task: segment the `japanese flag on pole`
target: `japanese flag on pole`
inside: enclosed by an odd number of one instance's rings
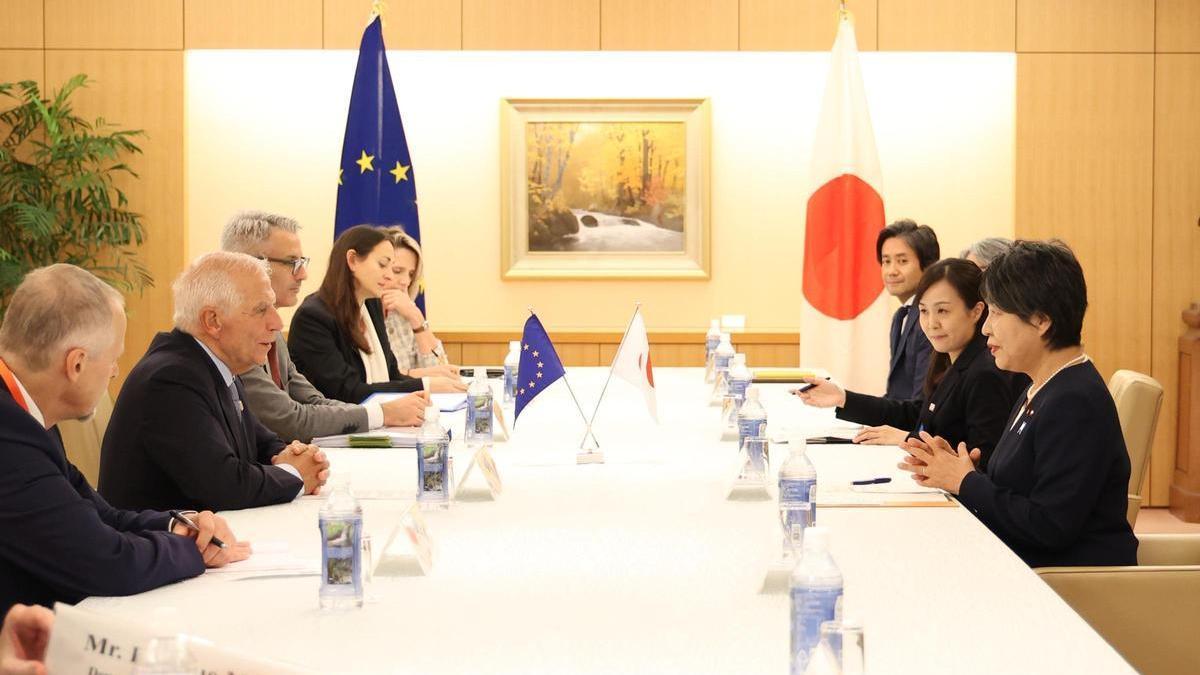
[[[657,422],[656,395],[647,332],[639,309],[635,314],[614,358],[613,365],[613,373],[642,391],[651,417]]]
[[[882,393],[888,369],[888,309],[875,252],[875,240],[885,223],[880,166],[864,89],[852,20],[848,12],[841,13],[814,142],[811,179],[813,191],[807,203],[803,279],[804,302],[801,326],[801,365],[824,367],[847,388],[866,393]]]

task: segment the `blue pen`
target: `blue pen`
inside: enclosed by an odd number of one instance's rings
[[[860,486],[864,485],[883,484],[890,483],[892,479],[889,477],[878,477],[876,478],[852,481],[852,485]]]

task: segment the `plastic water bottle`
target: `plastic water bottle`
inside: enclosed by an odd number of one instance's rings
[[[191,654],[186,636],[182,635],[152,637],[145,647],[135,655],[136,661],[131,672],[135,675],[192,675],[200,671],[198,664]]]
[[[814,526],[808,529],[804,538],[803,553],[790,578],[791,616],[791,675],[804,675],[811,655],[821,638],[821,623],[834,620],[838,601],[843,593],[843,578],[829,551],[829,532],[827,528]]]
[[[747,388],[745,401],[737,412],[738,449],[745,447],[745,439],[750,438],[760,438],[766,436],[767,424],[767,413],[765,407],[761,405],[759,389],[752,386]]]
[[[493,439],[493,394],[484,368],[475,368],[473,380],[468,388],[467,397],[466,425],[464,439],[468,444],[482,444],[491,443]]]
[[[418,500],[423,507],[448,508],[450,499],[450,480],[449,439],[439,420],[439,413],[437,407],[429,406],[426,410],[424,423],[419,431],[417,444],[418,478]]]
[[[517,388],[516,383],[520,357],[520,341],[510,341],[509,346],[509,351],[504,360],[504,388],[502,398],[502,402],[506,404],[515,402]]]
[[[751,372],[746,365],[746,356],[743,352],[735,354],[729,370],[728,379],[728,393],[736,397],[737,401],[737,407],[739,410],[745,399],[747,389],[752,382],[753,376]]]
[[[330,493],[319,513],[319,525],[322,541],[321,583],[319,593],[321,610],[340,610],[363,606],[362,563],[362,550],[361,543],[363,519],[361,506],[350,490],[349,481],[344,477],[334,479]]]
[[[817,474],[815,468],[806,455],[806,443],[803,436],[788,438],[789,456],[779,471],[779,504],[782,524],[785,530],[784,541],[784,551],[785,557],[792,551],[800,552],[807,531],[815,523],[817,486]]]
[[[715,387],[714,392],[717,398],[723,397],[727,392],[727,376],[734,354],[734,350],[728,333],[722,333],[717,348],[714,353],[714,377]]]
[[[711,383],[714,381],[714,354],[719,343],[721,334],[719,320],[713,318],[710,323],[710,327],[706,335],[705,346],[705,383]]]

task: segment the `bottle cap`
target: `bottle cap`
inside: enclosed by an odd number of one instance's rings
[[[439,409],[435,406],[427,406],[425,409],[425,422],[435,421],[436,422],[439,418]]]
[[[509,347],[510,351],[520,351],[520,341],[509,341]]]
[[[719,332],[720,328],[720,323],[719,319],[711,319],[710,324],[710,331],[715,331]]]
[[[790,453],[801,453],[805,452],[807,443],[807,436],[802,433],[798,430],[791,430],[787,435],[787,440]]]
[[[473,377],[477,380],[486,380],[486,369],[481,367],[475,367],[473,371]]]
[[[828,528],[814,525],[808,527],[804,530],[803,543],[803,552],[827,552],[829,549],[830,533]]]
[[[746,391],[746,395],[748,400],[758,400],[760,395],[759,392],[759,388],[756,386],[749,386]]]

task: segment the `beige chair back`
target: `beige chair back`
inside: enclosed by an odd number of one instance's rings
[[[1200,606],[1200,535],[1140,535],[1139,567],[1074,567],[1042,568],[1035,571],[1053,589],[1139,672],[1166,675],[1195,673],[1200,662]]]
[[[1109,389],[1116,406],[1124,439],[1130,459],[1131,469],[1130,481],[1128,489],[1129,501],[1128,515],[1131,526],[1135,523],[1141,500],[1142,489],[1163,396],[1163,387],[1154,379],[1146,375],[1129,370],[1119,370],[1114,373],[1109,382]]]
[[[60,422],[58,427],[62,437],[68,460],[77,467],[93,487],[97,487],[102,442],[113,408],[112,399],[106,390],[98,403],[95,414],[87,421],[72,420]]]

